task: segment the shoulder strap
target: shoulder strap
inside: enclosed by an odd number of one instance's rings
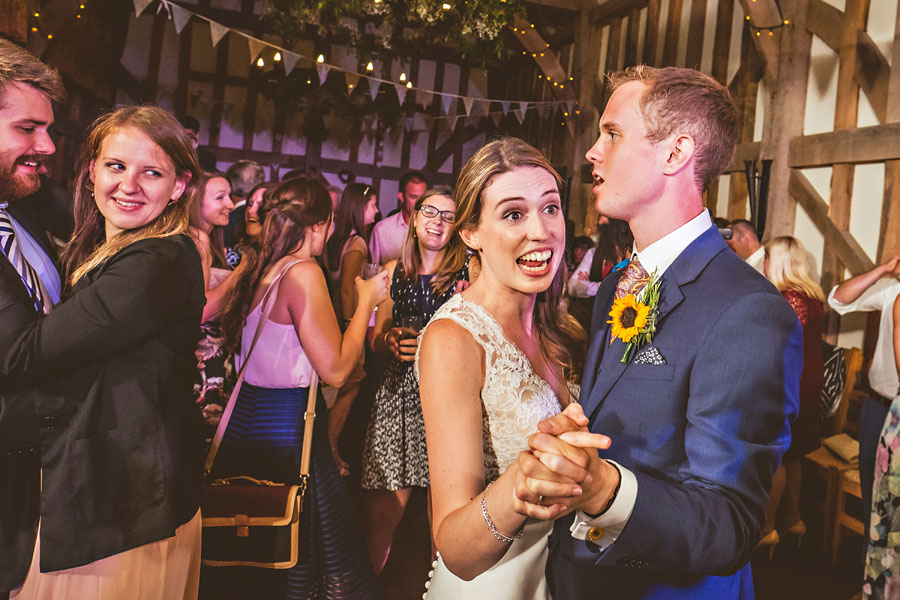
[[[211,443],[204,467],[204,474],[209,473],[225,432],[243,381],[247,365],[263,328],[271,312],[281,280],[288,270],[296,264],[304,261],[298,260],[285,265],[267,289],[261,301],[261,312],[258,324],[255,331],[253,339],[239,371],[238,376]]]

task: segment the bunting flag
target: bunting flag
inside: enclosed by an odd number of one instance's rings
[[[394,84],[400,106],[403,106],[407,93],[408,89],[402,84],[396,83],[398,84]]]
[[[139,17],[142,13],[153,0],[133,0],[136,16]]]
[[[414,119],[411,117],[407,117],[405,120],[405,128],[407,132],[412,131],[414,123]]]
[[[422,113],[416,112],[413,117],[413,131],[428,131],[430,130],[428,126]]]
[[[518,110],[514,111],[521,125],[524,122],[528,108],[528,102],[520,102]]]
[[[294,68],[300,57],[300,55],[296,53],[288,51],[284,51],[282,54],[282,60],[286,76],[289,75]]]
[[[174,4],[169,4],[172,19],[177,33],[180,34],[183,29],[191,17],[191,13],[181,7],[181,6]]]
[[[466,116],[470,116],[475,99],[471,97],[464,97],[463,102]]]
[[[212,40],[213,47],[216,47],[219,42],[222,38],[228,32],[228,28],[214,21],[210,20],[209,22],[210,26],[210,32]]]
[[[348,90],[348,94],[352,93],[356,87],[359,81],[360,77],[359,75],[354,73],[346,72],[345,74],[346,82]]]
[[[425,115],[423,118],[425,125],[425,129],[430,133],[433,129],[436,120],[434,116],[430,115]]]
[[[492,114],[491,112],[491,117],[495,125],[495,127],[499,127],[502,116],[500,112],[493,112]]]
[[[333,69],[345,74],[348,95],[357,87],[360,79],[368,80],[370,97],[375,101],[383,83],[395,86],[401,105],[405,100],[411,88],[415,94],[415,102],[427,109],[432,103],[436,93],[440,98],[440,105],[445,116],[432,117],[425,120],[421,130],[414,121],[413,126],[415,131],[432,130],[436,119],[446,119],[451,129],[455,128],[463,114],[456,114],[455,100],[462,99],[466,118],[475,122],[481,117],[491,117],[496,123],[506,116],[514,103],[519,107],[512,110],[521,124],[525,121],[528,108],[535,108],[543,119],[556,118],[556,112],[566,109],[571,114],[576,105],[575,100],[550,100],[534,102],[484,98],[476,95],[465,96],[403,85],[364,73],[349,71],[336,65],[319,63],[314,59],[251,36],[239,30],[232,30],[236,34],[244,36],[247,40],[251,63],[255,63],[265,48],[281,53],[286,77],[291,73],[301,57],[316,66],[320,85],[325,83],[329,71]],[[209,21],[212,46],[216,47],[223,37],[232,29],[174,3],[170,0],[159,0],[158,12],[165,10],[173,22],[176,30],[179,34],[192,17]],[[133,0],[136,15],[140,16],[154,0]],[[498,103],[503,110],[491,112],[492,103]],[[234,107],[225,106],[226,112]],[[475,92],[484,91],[476,88]]]
[[[248,47],[250,55],[250,63],[253,64],[262,51],[266,46],[266,44],[260,40],[249,36],[246,37],[248,43]]]
[[[431,91],[418,89],[415,90],[416,98],[416,103],[420,105],[426,109],[431,105],[433,99],[434,93]]]

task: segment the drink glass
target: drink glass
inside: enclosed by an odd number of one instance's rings
[[[362,279],[367,280],[373,278],[385,268],[381,265],[373,263],[364,263],[362,266],[360,275]]]

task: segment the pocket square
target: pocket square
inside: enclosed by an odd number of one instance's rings
[[[668,364],[666,360],[656,346],[649,346],[641,351],[634,359],[634,364],[663,365]]]

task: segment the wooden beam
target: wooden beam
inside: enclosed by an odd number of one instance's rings
[[[783,28],[775,30],[772,36],[766,34],[756,35],[760,32],[752,32],[752,39],[761,57],[763,63],[766,82],[771,86],[776,80],[779,63],[779,56],[782,46],[779,38],[790,37],[789,30]],[[739,0],[745,14],[750,19],[745,24],[746,28],[748,23],[758,28],[763,27],[776,26],[782,23],[780,16],[788,20],[785,14],[779,10],[775,0]]]
[[[791,26],[779,29],[779,36],[772,36],[779,41],[777,77],[774,87],[767,85],[770,95],[766,108],[762,131],[763,137],[760,151],[761,157],[773,160],[770,172],[767,218],[765,230],[767,237],[793,234],[796,214],[796,203],[789,193],[790,167],[790,143],[793,138],[802,135],[809,74],[809,67],[812,38],[806,27],[808,0],[783,0],[781,4],[783,17],[791,22]]]
[[[855,43],[856,61],[853,75],[862,90],[866,95],[878,119],[882,123],[895,120],[887,118],[887,102],[892,96],[888,93],[891,71],[886,59],[868,34],[862,29],[857,29]],[[837,53],[841,51],[842,45],[843,25],[845,13],[822,0],[810,0],[807,27],[810,32],[818,37],[831,49]]]
[[[52,0],[40,8],[41,20],[40,29],[36,35],[28,37],[28,50],[37,57],[41,57],[51,40],[47,35],[57,36],[62,28],[77,12],[80,4],[79,0]]]
[[[707,2],[702,2],[698,0],[692,2],[690,14],[689,28],[685,62],[686,67],[699,70],[701,66],[703,45],[705,34],[705,19],[707,7]]]
[[[17,40],[24,42],[28,41],[29,37],[28,30],[28,8],[26,0],[7,0],[0,4],[0,31]]]
[[[805,176],[799,171],[791,168],[790,175],[790,193],[804,209],[816,226],[824,235],[826,244],[831,246],[841,261],[853,275],[858,275],[874,269],[874,264],[849,232],[839,230],[828,216],[828,206]]]
[[[587,10],[596,4],[591,0],[527,0],[526,3],[537,6],[572,12],[579,12]]]
[[[624,66],[627,67],[637,65],[637,55],[639,34],[640,22],[640,11],[636,10],[628,15],[628,23],[625,44]]]
[[[876,261],[880,264],[900,250],[900,160],[886,161],[882,213]],[[894,42],[892,46],[892,64],[897,66],[889,71],[889,88],[886,109],[886,122],[891,123],[900,122],[900,10],[896,16],[895,25]]]
[[[602,33],[602,28],[590,24],[589,14],[585,11],[576,18],[575,68],[575,78],[578,83],[580,114],[576,115],[576,135],[573,141],[572,163],[573,169],[572,192],[568,207],[569,218],[573,220],[575,232],[585,232],[588,226],[593,227],[596,222],[595,209],[590,184],[581,183],[580,178],[581,169],[587,164],[585,153],[595,140],[595,114],[593,109],[595,84],[598,79],[599,61],[599,43]]]
[[[825,166],[843,163],[863,163],[882,162],[888,160],[900,159],[900,122],[832,132],[794,138],[790,143],[790,166],[796,168]]]
[[[606,24],[607,21],[613,18],[618,18],[626,16],[632,11],[636,9],[641,9],[648,5],[648,0],[607,0],[607,1],[591,10],[590,19],[592,25]],[[649,3],[657,3],[658,6],[658,0],[649,0]],[[649,65],[649,61],[645,61]]]
[[[683,0],[670,0],[669,5],[669,10],[667,18],[666,31],[664,42],[662,60],[662,66],[674,66],[677,62],[677,58],[678,40],[681,27],[681,16],[683,4]]]
[[[727,77],[728,57],[730,45],[732,20],[733,16],[734,2],[731,0],[719,0],[717,9],[716,28],[714,38],[712,69],[712,76],[723,85],[728,85]]]

